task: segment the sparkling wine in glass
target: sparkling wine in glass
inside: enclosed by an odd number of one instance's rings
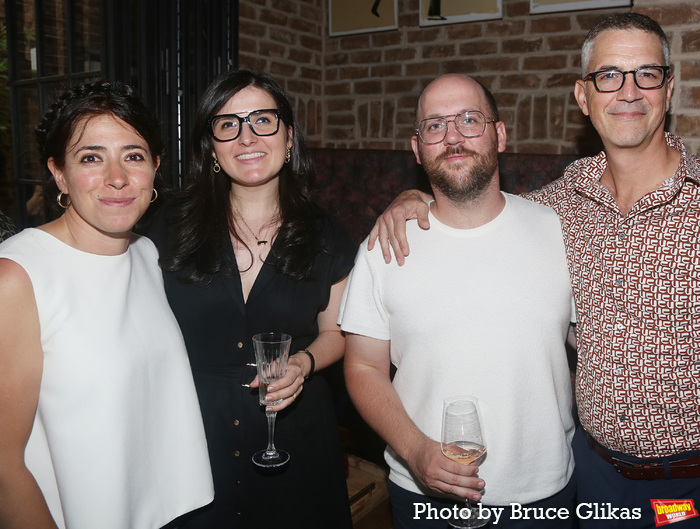
[[[475,397],[467,396],[449,397],[444,401],[441,445],[443,454],[456,462],[463,464],[468,464],[486,455],[486,446],[478,402]],[[490,511],[480,509],[478,504],[466,499],[466,506],[459,511],[459,515],[456,519],[449,521],[451,526],[459,528],[477,528],[482,527],[488,523],[490,518]]]
[[[267,401],[267,391],[269,385],[283,377],[286,372],[288,358],[291,342],[291,336],[285,333],[267,332],[253,336],[253,345],[256,358],[257,370],[259,381],[259,401],[262,406],[278,405],[282,399]],[[274,437],[276,418],[276,412],[266,410],[266,415],[268,430],[268,441],[267,448],[254,454],[252,460],[257,466],[270,468],[282,466],[290,460],[290,455],[285,451],[276,449],[274,442]]]

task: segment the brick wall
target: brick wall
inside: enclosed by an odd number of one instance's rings
[[[334,147],[409,149],[414,105],[421,90],[433,77],[448,72],[470,73],[488,86],[494,93],[508,131],[508,151],[517,152],[589,154],[602,148],[587,118],[582,115],[572,96],[574,80],[580,75],[580,46],[588,29],[602,17],[631,8],[595,10],[529,15],[529,0],[503,0],[503,20],[420,27],[418,23],[419,0],[399,0],[399,30],[334,37],[328,37],[327,0],[240,0],[240,67],[266,69],[282,82],[294,99],[295,107],[312,146]],[[691,152],[700,154],[700,4],[691,0],[635,0],[632,10],[652,16],[662,24],[671,42],[672,67],[676,80],[668,129],[683,136]]]

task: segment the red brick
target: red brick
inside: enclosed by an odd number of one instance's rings
[[[493,54],[498,52],[498,46],[496,42],[490,41],[486,42],[480,41],[482,42],[476,42],[460,43],[458,49],[459,56],[465,57],[474,56],[478,57],[487,54]]]
[[[299,39],[299,44],[303,47],[307,49],[316,50],[322,50],[322,40],[316,37],[312,36],[302,35]]]
[[[510,17],[526,16],[530,14],[530,5],[529,1],[512,1],[510,2],[504,2],[503,8],[505,16]]]
[[[681,46],[682,52],[687,53],[692,53],[700,51],[700,29],[695,31],[687,32],[682,35],[681,39]]]
[[[455,45],[451,44],[446,45],[424,46],[422,50],[422,58],[429,59],[434,59],[447,58],[454,57],[456,52]]]
[[[524,21],[497,21],[493,22],[490,22],[486,24],[485,34],[491,37],[511,36],[522,35],[525,33],[525,25]]]
[[[504,53],[515,53],[522,54],[532,52],[541,51],[543,42],[543,38],[523,38],[521,39],[514,39],[504,40],[502,44]]]
[[[567,32],[571,30],[571,19],[567,16],[549,16],[545,17],[532,18],[530,29],[530,33],[544,33]]]
[[[383,32],[372,34],[371,38],[372,48],[385,48],[393,46],[400,45],[402,40],[402,33],[398,31],[390,31],[386,32]]]
[[[354,89],[355,93],[360,94],[382,94],[382,86],[381,82],[372,80],[368,80],[366,81],[356,81],[354,84]]]
[[[417,89],[417,81],[410,79],[402,79],[400,80],[389,80],[385,81],[385,90],[387,94],[400,93],[406,93]]]
[[[478,61],[469,59],[471,60],[462,60],[446,61],[442,62],[443,74],[456,73],[466,75],[470,75],[480,71],[483,69],[478,66]]]
[[[322,81],[323,77],[321,70],[317,68],[313,68],[305,66],[302,66],[300,72],[301,79],[317,81],[318,82]]]
[[[561,138],[563,134],[564,118],[566,101],[566,97],[550,97],[549,104],[549,124],[550,138]]]
[[[636,8],[635,12],[649,16],[655,20],[664,28],[674,25],[680,25],[695,24],[700,22],[700,6],[695,2],[687,2],[675,5],[653,6]]]
[[[495,71],[499,73],[509,71],[518,71],[518,66],[519,58],[515,57],[501,57],[496,56],[492,57],[489,57],[479,60],[478,71]]]
[[[516,136],[518,140],[530,139],[532,136],[531,128],[532,124],[532,98],[528,97],[522,97],[516,107],[516,115],[517,123],[515,128],[516,132]]]
[[[683,80],[700,80],[700,60],[695,61],[691,60],[681,61],[680,75]]]
[[[510,92],[499,92],[493,94],[497,102],[499,109],[507,107],[513,107],[517,102],[518,94]]]
[[[354,106],[354,99],[334,99],[329,101],[328,101],[326,105],[328,110],[332,112],[336,112],[351,111]]]
[[[276,62],[271,62],[270,66],[267,68],[271,74],[275,77],[280,78],[288,78],[296,75],[296,66],[290,64],[286,62]]]
[[[370,39],[368,35],[364,34],[360,35],[353,35],[349,36],[337,37],[341,42],[341,48],[345,50],[352,50],[365,49],[370,48]]]
[[[352,80],[365,79],[368,77],[369,69],[367,66],[348,66],[339,68],[339,78],[343,80]]]
[[[562,69],[567,66],[567,56],[563,55],[549,55],[543,56],[525,57],[523,63],[523,70],[551,70]]]
[[[442,32],[442,28],[421,28],[414,31],[407,32],[406,37],[408,44],[425,43],[434,42],[440,38]]]
[[[365,51],[357,51],[350,54],[350,61],[355,64],[369,64],[371,65],[381,63],[381,50],[367,50]]]
[[[260,42],[259,44],[258,51],[261,56],[271,58],[279,58],[284,57],[286,47],[282,45],[276,43],[266,42]]]
[[[534,98],[533,105],[532,135],[533,139],[548,139],[548,98],[545,96],[538,96]]]
[[[559,51],[570,50],[580,52],[581,47],[585,38],[585,35],[569,35],[565,36],[551,36],[546,39],[550,50],[553,51]]]
[[[447,26],[446,29],[447,37],[449,41],[474,39],[483,35],[483,24],[458,24]]]
[[[277,12],[266,9],[263,9],[260,13],[259,21],[263,22],[272,26],[286,26],[288,22],[288,15],[284,13]]]
[[[534,74],[511,74],[501,76],[501,87],[507,89],[523,89],[527,88],[532,89],[541,87],[541,78]]]
[[[682,137],[685,136],[692,136],[697,137],[698,133],[700,130],[700,116],[690,116],[683,114],[678,114],[674,117],[676,118],[675,129],[675,133]]]
[[[406,64],[405,67],[405,74],[407,77],[420,76],[435,76],[439,73],[440,63],[436,61],[432,61],[430,62],[425,62]]]
[[[416,57],[417,51],[415,48],[401,48],[395,49],[385,50],[384,55],[386,62],[400,62],[412,60]]]
[[[268,26],[264,24],[253,22],[245,25],[244,31],[240,31],[240,35],[261,38],[259,37],[264,37],[267,33]]]
[[[328,125],[336,126],[351,125],[355,124],[355,113],[345,114],[341,114],[335,113],[327,117]]]
[[[401,76],[402,72],[402,64],[379,64],[381,65],[371,66],[369,76],[372,77],[396,77]]]
[[[546,80],[545,85],[548,88],[564,87],[569,88],[573,91],[575,83],[580,77],[578,74],[572,73],[567,73],[565,74],[556,74],[551,76]]]
[[[306,50],[301,50],[297,48],[292,48],[288,50],[288,59],[293,62],[305,64],[318,64],[317,58],[310,52]]]
[[[346,95],[350,93],[350,83],[344,82],[338,83],[326,83],[325,91],[327,96],[340,95]]]
[[[339,65],[349,64],[349,54],[345,53],[337,53],[330,55],[325,55],[324,62],[326,66]]]
[[[274,4],[274,8],[279,11],[291,15],[295,15],[298,13],[300,4],[297,2],[289,0],[275,0]]]

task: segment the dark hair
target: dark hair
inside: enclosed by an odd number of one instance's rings
[[[80,84],[64,92],[50,106],[35,129],[41,163],[48,176],[44,186],[45,202],[53,214],[63,213],[53,199],[58,191],[57,185],[47,167],[48,161],[51,157],[58,168],[64,168],[67,153],[72,146],[68,145],[80,123],[89,118],[110,114],[120,119],[129,125],[145,140],[152,158],[155,162],[157,157],[163,158],[165,150],[158,121],[129,85],[119,82],[98,81]],[[153,186],[160,189],[164,186],[158,169]]]
[[[594,46],[595,40],[600,33],[610,30],[640,30],[655,35],[659,38],[664,58],[665,65],[670,65],[670,46],[666,35],[662,28],[654,19],[642,14],[625,12],[609,16],[596,23],[589,31],[582,46],[582,55],[581,59],[582,75],[585,78],[588,74],[589,65]]]
[[[118,82],[96,81],[98,82],[80,84],[65,92],[52,104],[35,129],[42,165],[46,166],[48,159],[53,158],[57,167],[64,168],[65,157],[70,148],[68,143],[82,119],[111,114],[128,124],[146,141],[152,158],[163,157],[164,147],[158,122],[129,85]]]
[[[284,164],[279,173],[279,201],[282,224],[277,237],[276,252],[268,254],[268,262],[273,263],[277,270],[296,279],[308,278],[317,252],[318,238],[315,223],[321,212],[311,198],[315,178],[312,162],[290,103],[282,87],[267,73],[244,70],[227,72],[216,78],[207,88],[199,101],[192,132],[192,155],[186,181],[169,219],[174,226],[168,247],[161,258],[161,265],[166,270],[182,272],[185,279],[194,282],[205,282],[214,274],[223,270],[230,270],[233,264],[228,257],[229,233],[243,243],[236,231],[233,214],[230,204],[231,178],[224,171],[214,172],[212,154],[214,143],[209,122],[234,95],[249,86],[264,90],[274,99],[282,122],[279,133],[285,134],[290,126],[294,131],[290,162]]]

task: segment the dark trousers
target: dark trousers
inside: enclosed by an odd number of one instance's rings
[[[494,529],[572,529],[574,525],[574,503],[575,487],[573,478],[566,487],[552,496],[539,501],[524,505],[514,511],[508,506],[504,506],[497,524],[493,514],[490,522],[486,527]],[[432,498],[406,490],[389,481],[388,485],[392,508],[393,518],[393,529],[450,529],[449,523],[444,514],[452,510],[457,502]],[[536,514],[547,512],[556,519],[540,519],[544,516]],[[566,510],[568,517],[554,515],[553,513],[562,514],[561,508]],[[463,507],[465,502],[460,502],[458,506]],[[494,506],[484,506],[493,510]],[[524,511],[531,508],[537,511]],[[524,519],[527,513],[528,519]]]
[[[694,499],[696,508],[700,508],[700,478],[675,479],[637,480],[629,479],[618,474],[614,467],[597,454],[588,444],[585,438],[585,432],[579,427],[576,432],[573,441],[574,458],[576,463],[575,472],[577,487],[577,505],[578,524],[581,529],[655,529],[655,518],[650,499]],[[674,529],[700,529],[700,516],[671,524]],[[636,518],[631,520],[617,519],[628,511]],[[635,461],[635,459],[613,452],[617,458]]]

